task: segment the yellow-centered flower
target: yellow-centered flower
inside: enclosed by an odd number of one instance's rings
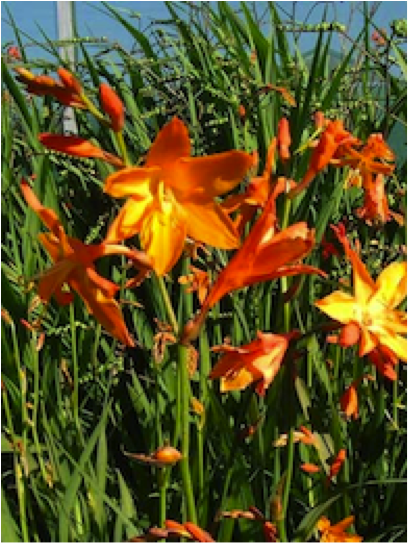
[[[407,296],[407,262],[395,262],[386,267],[374,282],[365,266],[355,251],[351,249],[347,239],[344,234],[337,232],[338,236],[353,267],[353,295],[340,291],[336,291],[314,304],[329,316],[344,325],[342,332],[339,337],[339,343],[344,346],[360,343],[359,355],[364,356],[383,346],[387,348],[401,360],[407,361],[407,344],[406,335],[407,331],[406,312],[395,310]]]
[[[214,198],[232,190],[242,179],[254,162],[253,156],[242,151],[233,151],[202,157],[191,157],[191,146],[187,126],[175,116],[158,134],[147,155],[144,166],[125,168],[109,176],[106,181],[104,191],[114,197],[128,199],[109,229],[107,240],[113,242],[123,240],[139,233],[142,247],[153,258],[156,274],[162,275],[168,272],[178,260],[182,252],[186,237],[223,249],[233,249],[240,246],[239,236],[231,220]]]

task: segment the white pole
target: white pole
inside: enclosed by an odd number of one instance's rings
[[[71,40],[73,37],[73,10],[72,1],[57,1],[57,16],[58,38],[60,40]],[[77,134],[78,132],[74,111],[72,107],[67,107],[64,111],[63,124],[64,132]],[[65,44],[60,46],[59,51],[61,56],[69,65],[71,71],[75,72],[75,49],[74,44]]]

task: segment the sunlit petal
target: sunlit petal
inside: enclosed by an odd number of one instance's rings
[[[227,249],[234,249],[238,247],[240,243],[239,236],[230,218],[217,203],[213,202],[206,204],[194,204],[189,202],[183,204],[183,209],[186,215],[187,230],[187,234],[196,241],[202,242],[212,246]]]
[[[116,198],[122,198],[130,196],[135,200],[143,201],[152,197],[152,193],[155,188],[155,184],[160,177],[161,169],[157,167],[130,167],[121,170],[110,175],[105,181],[104,192]]]
[[[147,167],[158,166],[165,168],[169,168],[178,159],[182,157],[189,157],[191,154],[191,145],[187,127],[179,118],[175,117],[161,129],[147,154],[145,163]]]
[[[407,262],[395,262],[392,263],[384,269],[377,279],[375,283],[377,290],[373,298],[374,299],[379,301],[389,308],[395,308],[407,297]]]
[[[139,232],[141,228],[143,220],[148,212],[149,206],[153,200],[150,198],[139,200],[133,198],[129,198],[119,212],[117,216],[111,224],[108,231],[105,241],[108,243],[113,243],[124,240],[133,236]]]
[[[335,291],[319,301],[315,302],[316,306],[327,315],[333,319],[341,323],[346,324],[352,321],[359,322],[360,315],[358,307],[354,298],[349,294],[339,291]]]
[[[197,202],[207,202],[220,195],[227,193],[236,187],[243,179],[246,173],[253,164],[254,160],[252,155],[244,152],[234,150],[232,151],[202,157],[186,158],[180,159],[177,163],[175,171],[167,182],[177,191],[177,198],[182,202],[186,199],[191,199]]]

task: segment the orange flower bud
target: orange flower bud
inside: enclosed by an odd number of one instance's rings
[[[175,448],[170,446],[163,446],[155,451],[151,456],[156,460],[161,464],[166,465],[172,465],[178,462],[182,458],[182,454]]]
[[[125,119],[125,111],[123,103],[119,97],[113,89],[108,85],[103,82],[100,86],[100,96],[102,107],[105,112],[110,117],[113,130],[116,132],[120,132],[123,128]]]
[[[361,333],[360,328],[355,322],[351,322],[343,327],[339,335],[338,342],[340,346],[344,347],[348,347],[354,345],[359,341]]]
[[[286,161],[290,159],[290,153],[289,148],[291,144],[291,139],[289,123],[287,119],[284,117],[278,122],[278,140],[279,156],[282,161]]]
[[[347,418],[353,417],[354,419],[358,419],[358,398],[356,386],[354,381],[345,391],[341,398],[340,397],[340,402],[341,408]]]
[[[320,472],[320,468],[316,465],[311,463],[305,463],[300,466],[301,470],[302,470],[305,472],[312,474]]]
[[[73,74],[67,70],[63,68],[59,68],[57,71],[59,77],[65,88],[66,88],[78,95],[82,93],[82,87],[79,81],[75,78]]]

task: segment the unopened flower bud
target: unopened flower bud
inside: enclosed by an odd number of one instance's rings
[[[112,128],[115,132],[119,132],[123,129],[125,118],[125,111],[123,103],[119,97],[113,89],[108,85],[103,82],[100,86],[100,96],[102,107],[106,114],[110,117],[111,121]]]

